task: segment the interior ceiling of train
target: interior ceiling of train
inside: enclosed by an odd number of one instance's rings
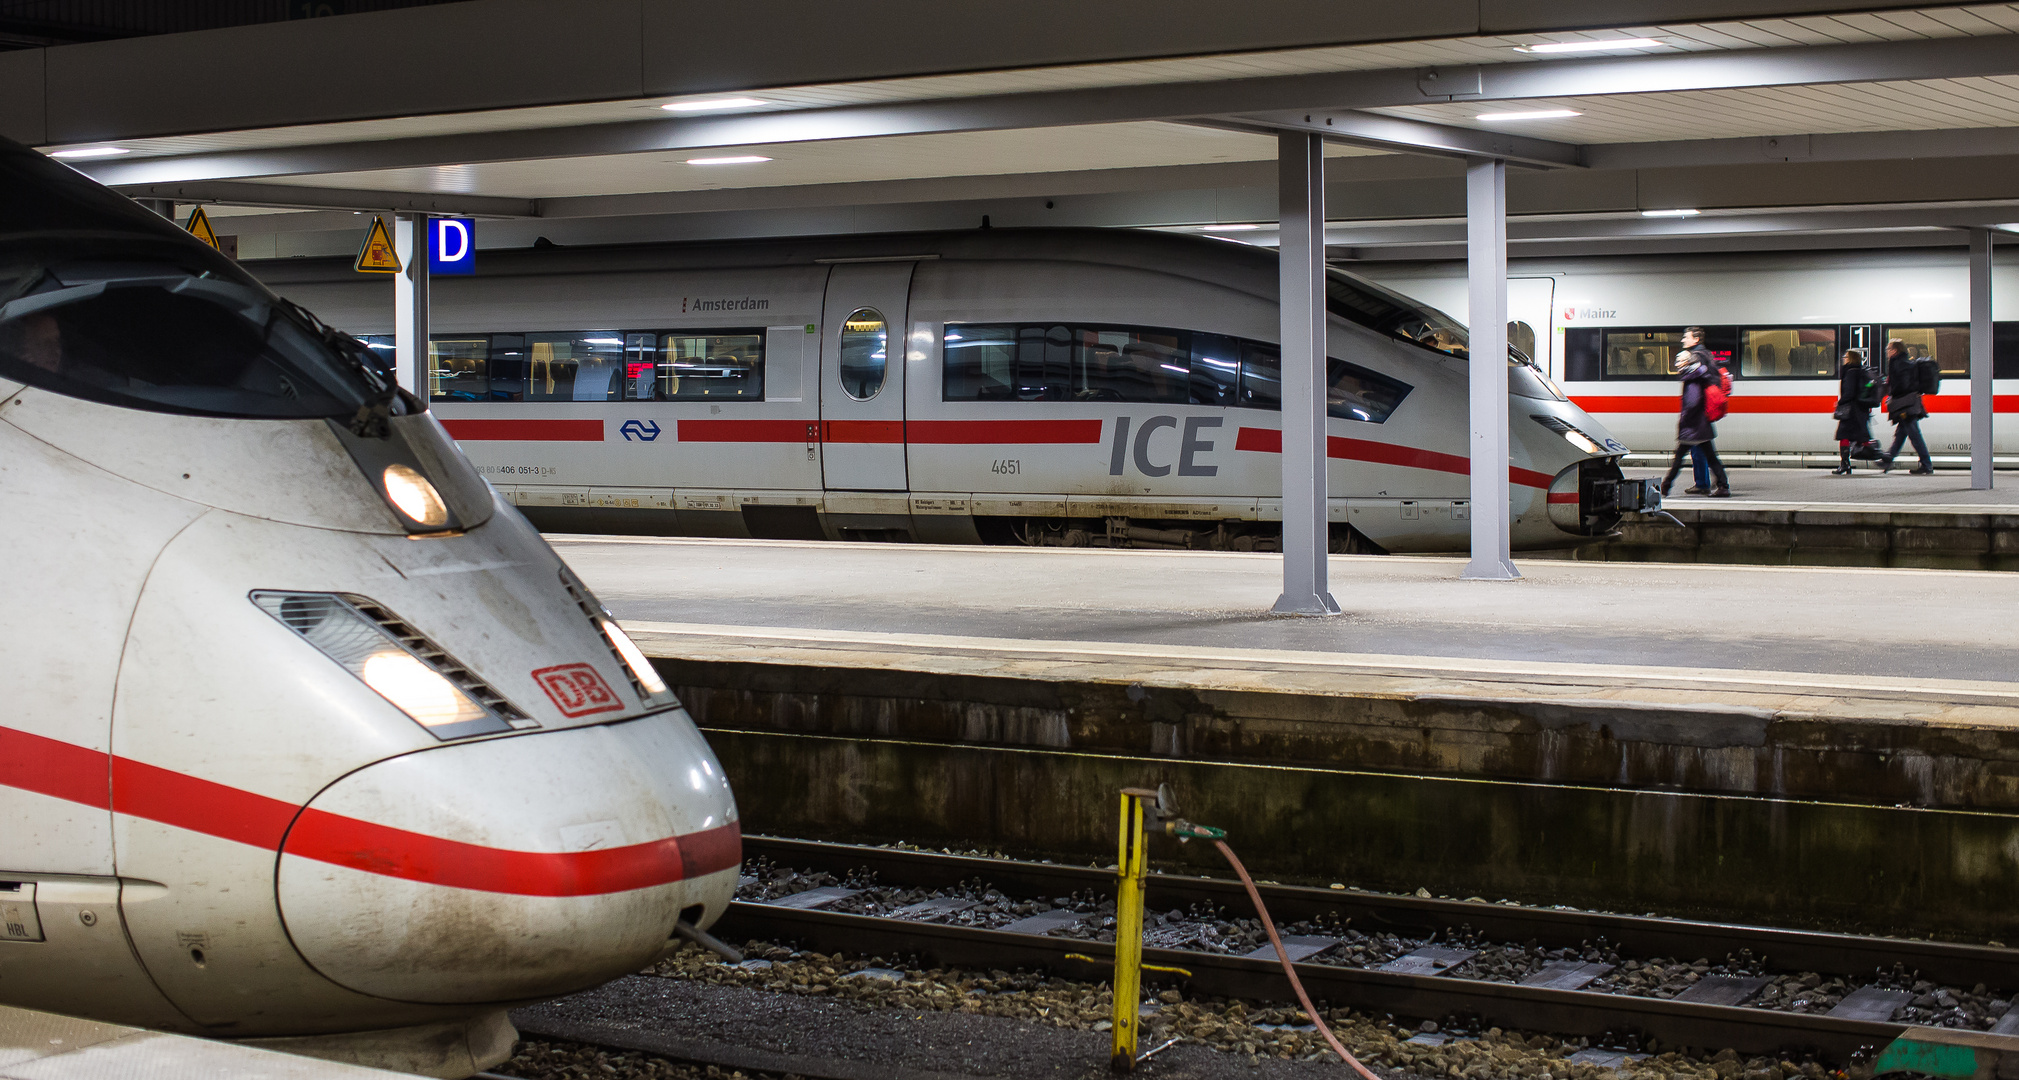
[[[1463,158],[1507,157],[1513,254],[1960,244],[1959,227],[2019,222],[2019,3],[1849,9],[1829,0],[1674,0],[1631,7],[1663,18],[1624,25],[1603,0],[1430,0],[1406,6],[1259,0],[1239,19],[1217,4],[1181,20],[1166,6],[1037,0],[1013,16],[947,15],[945,6],[904,0],[842,15],[813,0],[756,0],[733,10],[657,0],[580,0],[562,21],[540,0],[465,1],[0,52],[0,128],[137,197],[203,204],[246,255],[349,254],[364,212],[411,211],[481,217],[484,246],[979,226],[1090,225],[1191,229],[1245,242],[1272,243],[1277,133],[1314,130],[1327,136],[1331,253],[1342,258],[1441,258],[1463,253]]]

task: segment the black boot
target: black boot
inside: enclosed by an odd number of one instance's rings
[[[1840,445],[1840,464],[1838,468],[1832,471],[1832,475],[1850,475],[1852,471],[1850,460],[1850,448],[1846,445]]]

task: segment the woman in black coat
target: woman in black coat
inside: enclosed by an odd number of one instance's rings
[[[1851,475],[1851,451],[1873,441],[1870,430],[1871,406],[1869,389],[1871,381],[1861,350],[1845,351],[1839,374],[1840,390],[1833,416],[1837,419],[1836,435],[1840,448],[1840,464],[1832,475]]]
[[[1702,446],[1715,486],[1709,494],[1715,497],[1730,497],[1727,475],[1714,449],[1715,429],[1707,411],[1709,387],[1722,384],[1723,374],[1707,350],[1702,348],[1700,335],[1693,329],[1684,339],[1689,348],[1678,355],[1677,361],[1682,387],[1679,405],[1677,443],[1671,465],[1660,486],[1661,493],[1667,495],[1685,460],[1689,458],[1693,447]]]

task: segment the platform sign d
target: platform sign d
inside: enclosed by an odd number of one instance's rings
[[[474,220],[459,218],[434,218],[429,221],[429,273],[435,275],[474,275]]]

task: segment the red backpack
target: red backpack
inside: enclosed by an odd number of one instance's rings
[[[1728,404],[1732,383],[1732,378],[1728,370],[1719,368],[1720,380],[1705,389],[1705,410],[1706,419],[1713,422],[1723,419],[1728,413]]]

